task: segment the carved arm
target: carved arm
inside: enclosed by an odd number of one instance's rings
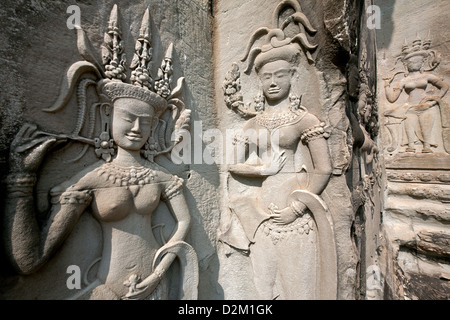
[[[280,153],[272,153],[272,160],[268,163],[261,163],[261,161],[256,154],[252,154],[246,162],[229,166],[229,171],[235,174],[248,177],[265,177],[274,175],[278,173],[283,167],[286,161],[286,157],[284,155],[284,150]]]
[[[265,177],[277,174],[283,167],[286,162],[286,158],[283,150],[279,153],[272,152],[271,156],[271,160],[267,163],[262,162],[261,158],[257,154],[258,146],[247,138],[236,136],[234,143],[237,147],[237,164],[229,165],[228,167],[228,171],[237,175],[248,177]],[[247,154],[248,158],[246,160]]]
[[[91,197],[88,191],[75,191],[60,193],[52,205],[49,217],[45,225],[41,228],[38,223],[35,211],[34,189],[36,181],[36,173],[48,150],[64,140],[55,138],[37,130],[37,126],[26,124],[21,129],[11,145],[10,160],[10,173],[6,180],[8,195],[5,202],[4,227],[4,238],[6,253],[14,268],[20,273],[29,274],[35,271],[44,264],[62,243],[77,222],[80,215],[90,203]]]
[[[170,239],[169,242],[170,243],[182,241],[185,239],[189,229],[191,221],[191,218],[189,210],[182,188],[182,179],[178,178],[176,184],[179,186],[174,188],[175,192],[168,194],[167,193],[163,199],[165,200],[167,206],[177,222],[177,227]],[[167,253],[162,259],[154,271],[159,277],[162,277],[172,263],[176,256],[172,253]]]
[[[385,92],[387,100],[391,103],[394,103],[399,97],[403,90],[402,86],[396,85],[392,87],[391,87],[389,82],[385,82],[384,88],[385,86]]]
[[[5,233],[6,253],[10,260],[13,267],[21,274],[31,274],[44,265],[60,246],[70,233],[77,222],[79,218],[91,201],[91,195],[86,191],[77,191],[65,192],[59,196],[51,208],[49,218],[42,228],[39,227],[36,217],[33,191],[35,182],[35,175],[31,174],[24,174],[20,175],[9,175],[7,181],[7,188],[8,196],[5,205]]]
[[[446,95],[449,89],[449,85],[442,79],[436,76],[432,76],[429,80],[429,84],[430,83],[436,87],[441,90],[439,97],[442,98]]]
[[[332,170],[332,166],[327,143],[324,137],[324,128],[323,130],[324,123],[318,123],[318,119],[310,118],[305,120],[313,123],[315,125],[310,124],[308,129],[303,132],[300,143],[306,143],[308,147],[314,167],[314,171],[310,173],[307,173],[309,182],[306,190],[316,195],[320,195],[326,187],[331,176]],[[301,202],[291,204],[291,206],[298,216],[303,213],[307,206]],[[297,176],[299,183],[303,178],[303,173],[298,173]]]

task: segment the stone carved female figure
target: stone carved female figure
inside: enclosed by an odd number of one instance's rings
[[[22,274],[28,274],[36,271],[54,254],[74,227],[83,212],[89,207],[95,218],[101,223],[103,234],[103,252],[97,276],[98,285],[91,294],[91,298],[109,299],[122,298],[145,298],[152,294],[177,255],[169,251],[157,265],[153,264],[160,247],[152,232],[151,217],[161,198],[166,202],[178,224],[176,230],[170,240],[171,245],[181,241],[186,237],[190,222],[190,215],[182,190],[183,181],[141,155],[141,150],[151,134],[152,126],[159,110],[164,107],[164,99],[145,91],[140,98],[135,97],[137,90],[145,90],[126,84],[113,82],[104,87],[114,99],[112,118],[112,137],[117,146],[117,155],[109,162],[100,161],[88,167],[69,180],[51,189],[52,203],[48,220],[42,228],[38,226],[34,209],[33,189],[37,170],[47,151],[60,142],[59,138],[42,134],[33,127],[24,127],[18,135],[12,147],[12,166],[9,181],[9,196],[6,204],[8,239],[8,251],[14,267]]]
[[[113,110],[105,114],[112,119],[106,122],[103,134],[112,135],[113,143],[103,136],[100,150],[113,151],[109,147],[115,144],[117,151],[113,156],[104,157],[105,152],[98,152],[104,159],[89,166],[71,178],[50,190],[51,202],[48,218],[42,226],[36,220],[34,190],[38,170],[45,156],[56,146],[66,141],[68,136],[45,133],[33,125],[25,125],[17,135],[11,147],[10,172],[8,179],[8,195],[6,203],[5,234],[6,251],[14,268],[21,274],[29,274],[37,271],[50,259],[63,244],[83,213],[88,209],[102,227],[103,245],[102,254],[95,280],[78,297],[95,299],[167,299],[166,274],[177,256],[184,255],[191,265],[187,267],[192,287],[182,288],[185,298],[196,299],[196,255],[192,248],[184,242],[190,223],[190,216],[183,192],[183,180],[155,163],[152,157],[145,156],[146,146],[151,139],[159,119],[168,106],[168,101],[147,87],[129,84],[113,78],[100,80],[96,86]],[[161,199],[165,202],[177,223],[176,229],[166,244],[161,247],[152,231],[152,214],[159,205]],[[83,62],[74,65],[99,70],[91,63]]]
[[[422,153],[432,153],[432,147],[437,147],[436,139],[433,137],[433,133],[439,120],[435,112],[436,108],[440,108],[441,114],[444,115],[446,106],[442,99],[447,93],[449,86],[439,77],[429,72],[424,71],[425,64],[432,51],[429,52],[430,40],[422,42],[420,39],[416,39],[410,48],[407,43],[403,47],[402,57],[398,58],[403,61],[406,71],[405,76],[401,79],[394,82],[394,78],[397,73],[392,77],[385,79],[385,91],[387,100],[391,103],[396,102],[403,91],[409,96],[406,103],[385,114],[387,117],[399,119],[404,122],[404,127],[407,139],[407,145],[406,152],[416,152],[416,144],[420,139],[423,145]],[[438,89],[439,93],[435,95],[430,95],[426,92],[430,85]],[[435,61],[435,65],[431,69],[435,68],[439,62]]]
[[[242,136],[236,138],[236,145],[245,144],[248,150],[258,150],[259,158],[255,160],[255,154],[239,160],[237,164],[228,166],[233,176],[262,179],[258,194],[233,196],[230,200],[230,208],[240,221],[248,240],[250,258],[253,269],[253,278],[259,299],[305,299],[336,298],[336,266],[334,241],[330,223],[327,219],[325,206],[319,197],[329,181],[332,169],[327,144],[325,139],[324,124],[300,104],[300,99],[292,90],[292,84],[296,80],[297,68],[302,51],[301,46],[285,36],[281,29],[268,30],[265,44],[254,57],[254,68],[260,81],[264,106],[260,112],[245,123]],[[241,240],[231,226],[223,235],[223,241],[233,246]],[[295,2],[283,1],[282,5],[291,5]]]

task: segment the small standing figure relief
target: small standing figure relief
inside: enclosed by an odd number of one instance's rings
[[[430,49],[431,43],[430,39],[422,41],[418,36],[410,46],[405,40],[401,55],[396,59],[403,62],[405,71],[400,71],[389,77],[384,79],[385,94],[388,101],[395,104],[403,91],[408,95],[406,103],[397,106],[383,115],[388,118],[387,126],[392,136],[392,144],[387,150],[391,153],[403,145],[407,145],[404,151],[413,153],[417,151],[417,144],[422,145],[421,153],[433,153],[433,148],[437,148],[441,137],[443,138],[444,147],[448,153],[446,139],[443,135],[444,128],[450,128],[450,120],[448,106],[443,99],[448,92],[449,86],[442,78],[432,73],[440,63],[437,53]],[[399,73],[405,76],[399,80],[394,79]],[[404,132],[407,139],[402,139]],[[429,93],[433,88],[435,92]]]

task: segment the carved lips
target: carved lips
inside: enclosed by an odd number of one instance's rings
[[[142,141],[143,137],[142,136],[138,134],[128,133],[127,135],[126,133],[126,138],[131,141],[135,142],[139,142]]]

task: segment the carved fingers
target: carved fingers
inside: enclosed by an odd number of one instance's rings
[[[158,285],[161,279],[159,274],[155,272],[141,282],[139,282],[139,278],[135,275],[133,275],[126,281],[124,283],[125,286],[129,287],[129,292],[125,295],[124,300],[141,300],[145,299],[152,294]]]
[[[285,155],[285,151],[281,151],[280,153],[275,153],[275,151],[272,155],[272,158],[270,163],[263,166],[261,170],[262,175],[267,176],[275,175],[276,174],[283,168],[285,164],[287,159]]]
[[[270,218],[273,219],[273,222],[279,224],[288,224],[294,221],[297,217],[302,217],[307,207],[305,204],[299,201],[293,201],[289,206],[281,210],[279,210],[277,206],[271,203],[269,207],[270,214]]]
[[[10,168],[11,172],[36,172],[46,154],[51,148],[60,143],[68,139],[63,138],[59,138],[37,130],[37,125],[25,124],[20,130],[13,141],[11,146],[10,157]]]
[[[274,223],[284,225],[284,224],[288,224],[294,221],[297,217],[297,216],[291,207],[287,207],[281,210],[273,210],[270,216]]]

